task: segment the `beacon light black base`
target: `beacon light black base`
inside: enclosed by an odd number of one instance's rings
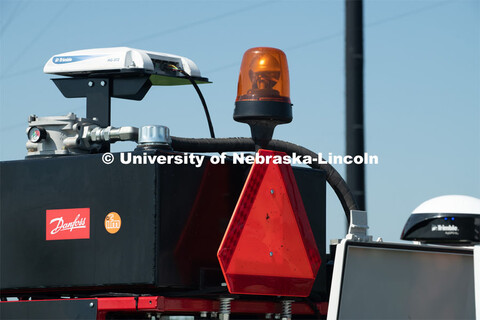
[[[286,102],[270,101],[237,101],[235,104],[234,115],[233,117],[235,121],[246,123],[259,120],[265,120],[279,124],[289,123],[293,120],[292,111],[292,104]]]
[[[272,138],[275,127],[279,124],[289,123],[293,120],[292,111],[292,104],[286,102],[270,101],[237,101],[235,104],[234,115],[233,117],[235,121],[249,124],[254,142],[258,148],[265,148],[271,140]]]

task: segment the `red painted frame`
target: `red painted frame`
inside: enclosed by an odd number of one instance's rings
[[[142,297],[111,297],[76,299],[36,300],[34,301],[55,301],[78,300],[97,300],[97,320],[104,320],[109,312],[154,312],[174,314],[193,314],[203,312],[219,312],[220,305],[218,300],[214,300],[194,298],[178,298],[159,296],[146,296]],[[267,301],[259,301],[231,300],[231,314],[254,314],[281,313],[281,302]],[[314,311],[307,303],[301,302],[292,302],[292,315],[315,315]],[[327,315],[328,304],[327,302],[314,303],[321,315]],[[16,301],[7,301],[2,303],[16,303]]]

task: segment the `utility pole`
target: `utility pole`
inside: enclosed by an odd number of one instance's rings
[[[364,156],[364,114],[363,110],[364,98],[363,71],[364,54],[363,47],[363,0],[345,0],[346,24],[346,44],[345,48],[346,68],[346,154],[353,157],[357,155]],[[351,164],[347,166],[347,182],[350,187],[361,210],[366,210],[365,195],[365,169],[363,164]]]

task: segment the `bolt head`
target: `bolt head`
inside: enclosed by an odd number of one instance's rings
[[[90,308],[93,308],[94,307],[94,303],[92,301],[89,305]]]
[[[93,81],[89,81],[88,84],[89,87],[93,87],[94,83]]]
[[[106,85],[106,82],[105,81],[101,81],[101,83],[100,83],[102,87]]]
[[[273,252],[270,252],[269,255],[272,256],[273,256]]]
[[[272,188],[270,191],[271,194],[274,194],[274,190]]]

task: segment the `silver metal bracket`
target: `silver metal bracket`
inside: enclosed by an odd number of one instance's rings
[[[346,234],[346,239],[354,241],[365,242],[372,242],[372,236],[367,235],[368,226],[367,213],[366,211],[354,210],[350,210],[350,223],[347,236]]]

